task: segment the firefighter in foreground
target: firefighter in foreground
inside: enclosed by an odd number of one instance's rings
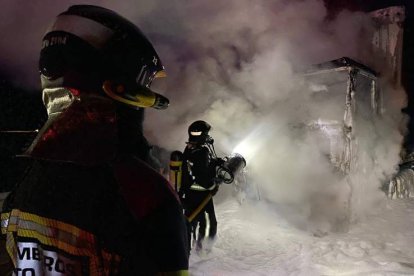
[[[189,139],[186,147],[183,153],[183,158],[182,181],[180,191],[180,196],[184,206],[186,216],[191,224],[193,238],[196,244],[196,251],[201,251],[203,248],[207,251],[211,250],[217,231],[217,223],[213,201],[213,196],[217,193],[219,186],[219,181],[216,177],[216,167],[223,163],[223,159],[217,158],[213,145],[213,139],[208,135],[211,127],[207,122],[199,120],[192,123],[188,129]],[[205,241],[206,231],[209,227],[208,237]],[[192,239],[190,235],[189,241]]]
[[[0,275],[9,275],[13,272],[18,275],[188,275],[188,253],[186,225],[178,198],[164,179],[144,162],[148,155],[148,147],[142,134],[143,107],[167,108],[167,99],[149,89],[152,80],[162,75],[164,69],[158,56],[151,44],[136,26],[112,11],[97,6],[77,5],[70,8],[58,16],[45,34],[39,62],[43,92],[43,100],[48,112],[48,120],[25,155],[33,162],[22,181],[5,201],[1,216]]]

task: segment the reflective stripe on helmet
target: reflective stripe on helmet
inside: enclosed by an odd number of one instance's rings
[[[52,32],[57,31],[61,31],[65,32],[70,33],[78,37],[92,45],[94,47],[98,49],[102,48],[114,33],[114,31],[107,27],[93,20],[83,17],[75,15],[59,15],[50,27],[47,29],[46,34]],[[46,43],[53,43],[53,41],[49,41],[51,42]],[[46,46],[44,41],[44,47]]]

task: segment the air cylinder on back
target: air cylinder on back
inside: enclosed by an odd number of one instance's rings
[[[170,170],[169,179],[171,184],[178,193],[179,190],[181,185],[182,171],[182,155],[183,155],[181,151],[173,151],[170,156]]]

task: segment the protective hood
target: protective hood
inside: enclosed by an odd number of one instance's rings
[[[43,89],[43,100],[48,113],[48,120],[42,128],[32,144],[27,151],[26,155],[36,158],[51,160],[72,162],[87,165],[92,165],[107,162],[113,159],[116,153],[117,143],[116,106],[112,100],[101,96],[97,96],[92,93],[79,93],[78,90],[60,87],[61,88]]]

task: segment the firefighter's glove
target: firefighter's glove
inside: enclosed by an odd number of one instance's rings
[[[220,177],[214,177],[213,179],[213,183],[217,185],[215,186],[218,186],[223,183],[223,179]]]
[[[226,161],[222,158],[216,158],[215,160],[215,164],[216,166],[220,166],[224,164],[225,162]]]

